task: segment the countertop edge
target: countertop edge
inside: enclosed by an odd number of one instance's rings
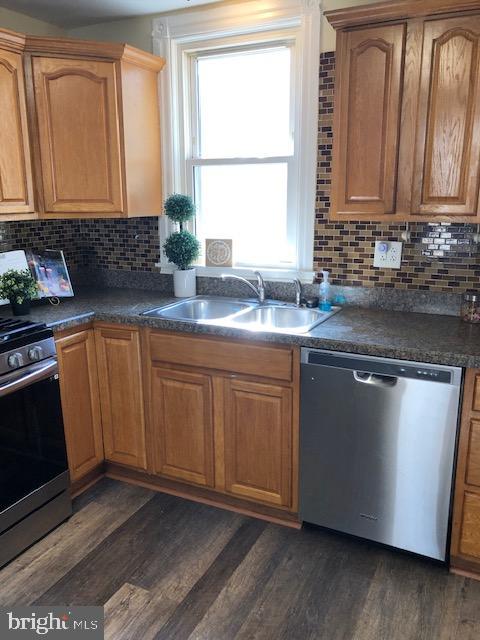
[[[199,334],[250,341],[283,344],[351,353],[362,355],[392,358],[434,364],[471,368],[480,368],[480,357],[472,355],[446,352],[427,351],[414,347],[401,347],[391,346],[387,347],[368,342],[355,342],[310,335],[263,332],[251,332],[250,330],[194,323],[186,321],[151,318],[137,314],[128,314],[117,312],[96,311],[92,310],[51,322],[47,324],[55,333],[95,321],[117,324],[127,324],[154,329],[180,333]]]

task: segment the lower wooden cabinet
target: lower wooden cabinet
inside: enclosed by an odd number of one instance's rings
[[[141,364],[140,335],[139,329],[120,326],[96,325],[95,332],[98,366],[100,398],[105,454],[104,459],[146,470],[145,435],[145,426]]]
[[[480,493],[466,491],[463,497],[462,512],[461,531],[459,543],[459,555],[471,561],[474,560],[478,565],[480,570]]]
[[[287,507],[292,504],[292,390],[285,387],[242,380],[226,380],[225,387],[224,418],[225,466],[225,487],[227,492],[242,497]]]
[[[469,571],[480,572],[480,369],[468,369],[466,374],[458,454],[457,471],[454,505],[451,553],[451,564],[453,568]]]
[[[154,331],[148,333],[146,343],[150,382],[147,398],[149,409],[147,436],[149,454],[149,471],[155,475],[213,489],[216,493],[295,513],[297,508],[298,434],[298,353],[283,346],[261,345],[237,343],[231,340],[227,345],[229,354],[239,358],[223,358],[225,339],[176,335]]]
[[[71,480],[75,482],[88,474],[101,464],[104,458],[96,355],[94,333],[92,329],[87,329],[56,340],[58,358],[61,395],[67,451]]]
[[[213,416],[212,382],[210,376],[196,373],[153,367],[152,371],[151,414],[150,422],[154,472],[181,480],[211,487],[214,485]]]
[[[247,344],[249,357],[230,363],[228,359],[221,360],[225,340],[187,337],[186,345],[181,336],[118,325],[95,323],[94,327],[58,337],[57,345],[67,448],[72,481],[82,483],[97,466],[101,472],[104,459],[106,472],[116,477],[135,477],[147,483],[154,475],[164,482],[191,485],[219,503],[244,505],[243,501],[257,504],[256,510],[282,511],[282,517],[294,519],[297,508],[298,438],[298,352],[284,347],[259,345],[257,353],[254,344]],[[245,345],[232,341],[228,348],[230,354],[242,355]],[[184,365],[186,347],[196,357],[195,366]]]

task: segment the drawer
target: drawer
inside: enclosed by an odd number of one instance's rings
[[[465,479],[467,484],[474,485],[480,487],[480,419],[472,419],[470,422],[470,428],[466,475]]]
[[[471,556],[476,558],[480,558],[480,495],[469,492],[465,492],[464,497],[463,514],[461,530],[459,550],[462,555]]]
[[[150,336],[150,355],[152,361],[170,363],[256,376],[286,381],[292,381],[292,349],[287,347],[257,345],[246,343],[238,343],[222,340],[152,332]]]

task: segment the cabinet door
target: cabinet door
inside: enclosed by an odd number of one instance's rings
[[[480,568],[480,494],[476,493],[465,492],[464,496],[462,520],[462,525],[459,540],[459,553],[464,557],[477,564],[476,568],[477,572]]]
[[[478,210],[478,193],[480,177],[480,98],[479,94],[480,68],[479,54],[480,15],[425,22],[424,28],[423,53],[417,121],[415,164],[413,175],[412,214],[437,214],[452,217],[476,217]]]
[[[56,341],[58,358],[61,396],[67,450],[71,481],[79,480],[103,461],[103,446],[95,345],[93,330],[85,330]]]
[[[365,217],[369,214],[386,215],[394,213],[400,116],[402,62],[404,48],[405,24],[374,27],[339,33],[337,53],[337,83],[335,107],[334,158],[331,217],[337,219],[355,214]]]
[[[38,120],[45,213],[120,213],[123,209],[116,67],[114,63],[83,60],[73,60],[54,58],[33,58],[33,65],[35,98]]]
[[[237,380],[226,380],[225,385],[225,479],[226,491],[237,496],[281,506],[290,507],[292,503],[292,389],[277,386]]]
[[[97,352],[100,396],[105,452],[105,458],[110,461],[128,465],[142,469],[146,469],[145,438],[145,428],[143,398],[139,330],[123,327],[99,327],[95,329]]]
[[[212,383],[209,375],[152,367],[151,410],[152,445],[155,473],[206,486],[214,486],[213,420]]]
[[[26,114],[25,89],[21,55],[8,51],[0,50],[0,110],[2,121],[0,129],[0,215],[34,212],[31,165]]]
[[[456,480],[453,509],[451,554],[451,566],[457,569],[480,573],[480,369],[467,369],[465,377],[460,430],[456,471]]]

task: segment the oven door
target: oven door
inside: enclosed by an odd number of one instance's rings
[[[15,511],[20,516],[18,503],[28,496],[32,507],[51,498],[66,488],[68,481],[68,469],[60,397],[57,358],[51,358],[2,377],[0,381],[0,517],[0,524],[6,524]]]

